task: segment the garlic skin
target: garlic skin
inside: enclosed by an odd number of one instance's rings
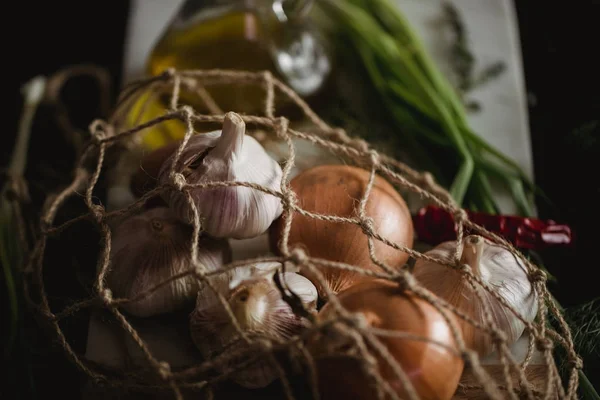
[[[461,263],[469,265],[476,276],[486,283],[527,321],[533,321],[538,311],[537,296],[528,276],[525,266],[505,248],[487,241],[479,235],[471,235],[463,238],[463,248]],[[461,272],[455,269],[421,259],[417,259],[413,274],[420,284],[478,322],[484,323],[484,308],[479,298]],[[518,340],[525,328],[524,323],[485,289],[481,288],[481,292],[490,310],[495,326],[507,336],[509,346]],[[490,355],[495,349],[491,335],[475,327],[466,321],[459,319],[466,344],[482,356]],[[447,261],[451,264],[456,246],[456,241],[447,241],[424,254]]]
[[[247,266],[236,268],[230,276],[230,285],[225,287],[222,280],[216,285],[227,301],[241,329],[250,336],[258,336],[274,339],[286,339],[298,333],[305,325],[305,321],[294,313],[291,308],[283,299],[273,280],[273,274],[280,263],[267,263],[254,269],[255,274],[248,276]],[[197,300],[196,308],[190,316],[190,331],[193,342],[205,357],[210,358],[227,352],[229,348],[239,349],[247,346],[240,338],[227,313],[215,294],[209,289],[200,290]],[[278,377],[276,372],[267,360],[257,360],[256,362],[232,375],[232,379],[242,386],[249,388],[257,388],[266,386]],[[309,280],[294,272],[284,272],[282,279],[291,291],[295,293],[310,312],[316,312],[317,294],[316,288]],[[231,364],[241,361],[238,356]]]
[[[112,230],[111,265],[107,278],[107,286],[113,291],[114,297],[125,298],[132,298],[165,280],[188,269],[191,265],[190,243],[192,236],[192,227],[177,220],[169,208],[157,207],[132,216],[123,221]],[[197,296],[198,286],[193,274],[186,277],[177,279],[167,284],[140,300],[124,304],[123,309],[134,316],[147,317],[174,311],[193,301]],[[204,237],[200,239],[198,257],[200,261],[210,272],[231,261],[231,251],[227,241]]]
[[[183,174],[189,184],[217,181],[236,181],[253,183],[279,191],[282,178],[282,171],[279,165],[254,138],[245,134],[245,124],[242,118],[237,114],[230,112],[225,115],[222,132],[214,148],[206,149],[200,148],[191,140],[181,157],[188,161],[176,166],[175,172]],[[282,214],[282,204],[279,198],[255,189],[241,186],[231,186],[218,188],[193,188],[189,189],[199,213],[203,230],[213,237],[240,239],[255,237],[267,231],[272,222]],[[189,223],[193,221],[193,213],[182,193],[174,190],[164,192],[164,198],[182,221]],[[169,183],[169,175],[173,155],[164,162],[159,173],[159,184]]]
[[[183,140],[177,140],[168,143],[152,151],[144,152],[139,156],[139,160],[134,166],[131,178],[128,183],[133,193],[140,197],[156,187],[158,176],[163,164],[167,170],[171,169],[172,157],[169,164],[164,164],[167,159],[176,153]],[[184,152],[178,162],[176,168],[180,169],[191,163],[207,150],[214,147],[221,135],[221,131],[213,131],[205,133],[197,133],[191,136],[187,146],[193,146],[195,152]]]

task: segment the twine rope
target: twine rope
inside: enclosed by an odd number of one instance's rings
[[[35,284],[39,299],[34,305],[56,337],[64,352],[77,367],[99,385],[150,390],[157,388],[170,390],[176,399],[183,399],[182,389],[202,391],[209,397],[213,396],[211,386],[254,360],[246,358],[233,368],[231,362],[246,350],[215,357],[201,364],[174,371],[169,364],[156,358],[119,308],[124,304],[145,298],[166,285],[191,275],[215,293],[245,345],[251,345],[253,357],[266,357],[278,373],[287,399],[295,398],[289,379],[274,353],[283,349],[295,352],[307,368],[314,398],[318,398],[315,361],[304,346],[304,339],[334,326],[337,333],[352,344],[348,353],[361,362],[361,367],[376,384],[378,398],[399,398],[380,373],[376,358],[382,359],[402,384],[411,400],[419,398],[404,369],[392,356],[378,337],[401,336],[401,332],[387,332],[371,327],[344,308],[336,296],[328,287],[319,267],[337,268],[391,281],[432,305],[449,324],[460,355],[472,369],[479,385],[460,385],[459,390],[484,389],[490,399],[512,398],[547,399],[557,393],[561,399],[575,399],[582,362],[575,351],[569,327],[548,292],[545,274],[503,238],[470,221],[465,211],[454,202],[448,192],[437,184],[430,173],[416,171],[405,164],[374,150],[363,140],[349,137],[344,130],[329,126],[291,89],[267,72],[256,73],[240,71],[210,70],[177,71],[170,69],[161,75],[134,82],[123,90],[116,107],[106,121],[99,120],[90,125],[91,139],[84,149],[70,185],[57,193],[42,212],[40,232],[25,270]],[[261,87],[265,90],[264,115],[242,115],[244,122],[266,128],[287,145],[288,154],[282,167],[283,175],[279,191],[248,182],[226,181],[191,184],[174,169],[194,132],[195,122],[223,122],[224,114],[206,89],[215,84],[249,84]],[[192,264],[189,269],[155,285],[131,299],[115,298],[105,282],[110,269],[111,230],[110,221],[138,213],[146,202],[166,190],[175,190],[184,193],[193,215],[193,231],[190,249]],[[328,321],[311,320],[305,330],[284,342],[268,337],[250,337],[242,330],[226,300],[208,278],[240,266],[264,261],[274,261],[311,271],[324,288],[335,311],[335,318]],[[202,232],[201,217],[190,195],[191,188],[207,190],[240,185],[281,199],[284,225],[279,246],[282,256],[258,258],[228,263],[218,271],[208,271],[198,258],[198,240]],[[186,126],[186,133],[174,156],[168,184],[155,188],[124,209],[108,212],[94,201],[94,192],[103,170],[108,149],[114,144],[130,141],[146,129],[171,120],[181,120]],[[379,174],[399,188],[417,193],[423,199],[441,207],[453,215],[457,228],[456,250],[453,261],[437,259],[389,240],[377,233],[365,210],[375,179]],[[353,217],[323,215],[302,209],[288,181],[297,156],[293,139],[304,140],[338,154],[370,172],[368,183]],[[420,286],[409,271],[395,269],[379,260],[375,250],[375,240],[407,253],[414,259],[424,259],[458,270],[484,304],[484,292],[488,292],[525,324],[530,340],[525,360],[519,364],[510,353],[507,337],[494,325],[491,309],[484,307],[483,322],[474,321],[462,312]],[[93,222],[102,236],[94,295],[58,311],[51,310],[43,279],[44,255],[48,240],[84,220]],[[91,307],[107,308],[139,348],[154,373],[155,379],[141,380],[110,374],[73,350],[58,322]],[[535,322],[528,322],[495,291],[467,268],[460,265],[463,238],[468,230],[483,235],[494,244],[505,247],[525,266],[538,297],[538,313]],[[289,237],[295,214],[333,223],[358,225],[368,238],[368,252],[372,260],[382,271],[368,271],[352,265],[309,257],[302,249],[289,247]],[[458,325],[450,314],[472,324],[483,333],[491,335],[503,367],[502,380],[496,381],[484,369],[477,354],[467,348]],[[145,90],[170,91],[169,109],[162,116],[128,129],[120,129],[119,124],[131,105]],[[310,133],[292,129],[287,119],[275,114],[275,101],[278,95],[294,103],[315,128]],[[536,346],[541,351],[548,369],[545,388],[537,390],[528,382],[525,372]],[[66,201],[82,190],[88,212],[59,225],[54,225],[56,214]],[[569,381],[563,385],[552,355],[552,348],[557,345],[564,347],[570,362]],[[193,91],[212,114],[199,114],[192,107],[180,104],[181,90]],[[284,281],[278,285],[284,300],[299,314],[309,314],[285,289]],[[218,366],[232,367],[216,377],[206,373]],[[558,322],[558,331],[548,328],[547,321],[550,316]],[[92,158],[96,166],[90,171],[84,165]],[[428,340],[404,334],[407,340]],[[512,380],[510,371],[517,372],[518,382]]]

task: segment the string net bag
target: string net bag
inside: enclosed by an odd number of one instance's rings
[[[172,398],[228,398],[216,388],[225,387],[229,377],[259,359],[269,364],[277,374],[276,389],[268,393],[257,389],[235,392],[231,396],[300,399],[322,397],[320,386],[346,383],[319,380],[320,358],[331,355],[310,351],[310,342],[317,339],[333,342],[326,346],[357,365],[365,378],[361,381],[373,389],[373,399],[418,399],[421,391],[382,339],[398,334],[407,344],[431,340],[375,328],[358,314],[348,311],[335,293],[328,292],[328,306],[335,310],[327,319],[310,312],[287,287],[280,274],[286,269],[295,268],[312,271],[323,287],[328,287],[319,269],[326,267],[344,269],[386,282],[432,306],[448,325],[456,347],[450,350],[470,372],[472,378],[459,382],[454,397],[500,399],[575,398],[581,361],[575,352],[570,331],[546,286],[546,274],[503,238],[470,221],[465,211],[455,203],[447,191],[435,183],[431,173],[417,171],[389,156],[375,150],[363,139],[350,137],[344,130],[328,125],[292,90],[267,72],[204,70],[178,71],[171,69],[161,75],[134,82],[124,89],[110,117],[90,124],[91,140],[83,147],[70,184],[49,197],[42,214],[40,234],[27,265],[31,295],[43,324],[48,327],[67,356],[96,388]],[[196,207],[192,226],[189,268],[162,282],[156,282],[133,299],[116,297],[105,279],[112,268],[110,255],[115,223],[141,211],[145,204],[166,190],[186,192],[193,188],[207,190],[225,186],[244,186],[279,199],[283,209],[284,230],[278,245],[279,254],[232,261],[215,271],[209,271],[198,259],[198,240],[204,233]],[[459,255],[467,235],[475,234],[511,252],[525,267],[537,299],[537,314],[534,321],[525,320],[514,307],[510,312],[522,320],[529,335],[527,357],[519,362],[512,355],[506,338],[494,323],[489,310],[480,323],[424,288],[406,266],[388,265],[378,259],[373,243],[380,242],[410,255],[411,262],[432,257],[379,235],[365,210],[376,176],[384,178],[400,192],[417,194],[423,203],[441,207],[452,215],[456,224],[456,256],[449,260],[434,260],[455,269],[484,303],[486,291],[497,297],[497,293],[470,269],[461,267]],[[243,346],[191,365],[174,367],[155,354],[136,330],[123,306],[141,299],[171,282],[192,277],[201,285],[210,286],[209,277],[259,262],[277,262],[281,265],[275,274],[281,297],[305,324],[301,332],[283,340],[266,336],[254,337],[238,332]],[[110,210],[105,205],[107,177],[114,168],[122,166],[123,155],[136,151],[146,129],[177,120],[185,126],[185,133],[175,152],[181,154],[200,125],[218,127],[223,124],[225,114],[205,90],[215,84],[232,86],[253,85],[264,90],[264,111],[256,115],[241,114],[249,135],[268,135],[287,150],[282,164],[282,186],[277,190],[249,182],[219,181],[190,184],[179,174],[172,174],[168,183],[156,187],[122,207]],[[299,141],[336,155],[345,163],[369,171],[369,181],[352,217],[317,214],[303,209],[289,183],[291,172],[298,162],[296,148]],[[45,256],[53,241],[73,238],[64,234],[82,224],[91,225],[98,235],[86,246],[97,255],[93,287],[88,296],[60,309],[53,308],[44,284],[47,265]],[[358,226],[368,238],[368,253],[379,270],[367,270],[354,265],[312,257],[308,252],[289,244],[289,233],[297,214],[305,217]],[[141,352],[145,365],[113,368],[87,358],[64,333],[64,324],[79,313],[90,309],[99,310],[122,330]],[[492,373],[483,365],[478,354],[467,347],[458,320],[472,324],[482,333],[492,338],[500,361],[498,372]],[[123,127],[123,117],[143,92],[166,97],[167,105],[164,114],[133,126]],[[282,99],[296,108],[309,123],[296,130],[285,116],[275,113],[276,99]],[[534,385],[527,371],[534,351],[539,351],[544,361],[543,385]],[[57,221],[57,214],[74,199],[84,204],[84,212],[66,221]],[[567,374],[561,377],[553,355],[559,346],[570,362]],[[233,327],[238,326],[222,295],[216,293]],[[195,108],[181,101],[183,92],[199,106]],[[61,270],[63,274],[78,273],[70,269]],[[403,388],[402,396],[397,389],[398,381]]]

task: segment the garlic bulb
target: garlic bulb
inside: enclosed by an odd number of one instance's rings
[[[484,240],[481,236],[472,235],[464,238],[461,262],[470,266],[474,274],[491,287],[493,291],[514,308],[526,321],[533,321],[537,312],[537,296],[529,279],[525,268],[513,254],[504,248]],[[462,273],[450,267],[420,259],[415,263],[414,276],[424,287],[465,313],[478,322],[484,323],[484,306]],[[521,336],[525,327],[523,322],[488,291],[481,288],[482,295],[489,307],[494,324],[507,336],[509,346]],[[492,338],[488,333],[480,330],[468,322],[459,318],[466,344],[483,356],[490,354],[494,349]],[[449,240],[439,245],[425,254],[451,263],[457,243]]]
[[[181,144],[182,140],[177,140],[168,143],[152,151],[143,154],[135,166],[134,171],[129,184],[134,194],[141,196],[155,188],[159,173],[164,165],[168,171],[171,165],[164,162],[175,153]],[[176,169],[184,168],[200,158],[204,152],[214,147],[221,136],[221,131],[213,131],[205,133],[198,133],[192,136],[188,143],[189,148],[193,147],[193,151],[184,152],[178,162]]]
[[[124,298],[132,298],[171,277],[188,269],[191,264],[190,244],[192,236],[192,228],[176,219],[172,212],[166,207],[157,207],[127,218],[112,230],[111,269],[107,276],[107,285],[113,292],[115,297]],[[142,299],[122,305],[125,310],[134,316],[145,317],[173,311],[194,300],[198,290],[196,279],[191,275],[170,282]],[[216,270],[232,259],[228,241],[202,237],[199,244],[199,261],[210,270]]]
[[[299,332],[304,326],[304,320],[293,312],[291,308],[283,299],[273,280],[273,274],[280,263],[266,263],[254,268],[254,272],[249,275],[247,267],[236,268],[229,277],[229,286],[222,285],[223,281],[215,280],[217,289],[224,295],[241,329],[250,336],[255,335],[272,339],[285,339]],[[224,307],[212,290],[205,288],[199,292],[195,309],[190,316],[190,328],[193,341],[204,356],[209,358],[223,353],[230,349],[239,349],[245,346]],[[242,386],[250,388],[264,387],[276,378],[276,372],[268,361],[261,359],[235,374],[232,379]],[[282,279],[290,290],[298,296],[306,308],[312,312],[316,312],[317,290],[309,280],[294,272],[284,272]],[[238,363],[241,359],[237,358],[230,363]]]
[[[214,148],[207,149],[190,142],[181,158],[187,161],[177,166],[175,172],[182,173],[190,184],[215,181],[237,181],[258,184],[274,190],[280,190],[282,171],[278,163],[268,155],[264,149],[253,137],[245,135],[245,123],[239,115],[231,112],[226,114],[221,135]],[[265,232],[274,220],[282,214],[282,206],[279,198],[255,189],[241,186],[230,186],[217,188],[191,188],[191,193],[201,218],[203,228],[210,236],[240,239],[255,237]],[[178,217],[187,223],[193,221],[193,214],[182,192],[171,190],[164,194],[166,200],[175,211]],[[164,162],[159,173],[159,181],[162,185],[168,182],[173,156]]]

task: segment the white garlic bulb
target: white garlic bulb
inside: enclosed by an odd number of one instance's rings
[[[188,160],[175,167],[175,172],[183,174],[189,184],[217,181],[234,181],[254,183],[275,190],[280,190],[282,171],[279,165],[254,138],[245,134],[245,123],[237,113],[226,113],[220,137],[213,148],[207,149],[197,146],[195,141],[191,139],[182,155],[182,160]],[[282,214],[281,199],[256,189],[240,186],[230,186],[217,188],[191,188],[190,192],[201,218],[203,230],[213,237],[241,239],[255,237],[265,232],[274,220]],[[163,196],[183,222],[193,222],[193,213],[182,193],[174,190],[167,190]],[[172,156],[163,163],[158,179],[162,185],[168,183],[172,162]]]
[[[509,304],[527,321],[533,321],[536,315],[538,306],[536,293],[528,277],[527,271],[518,258],[505,248],[487,241],[482,236],[471,235],[464,238],[461,263],[469,265],[473,273],[490,286],[492,290]],[[415,264],[413,274],[420,284],[478,322],[484,323],[484,307],[480,299],[463,274],[456,269],[418,258]],[[510,310],[498,301],[489,291],[481,287],[481,292],[489,308],[494,325],[506,335],[509,346],[521,336],[525,327],[523,322]],[[490,354],[494,349],[493,340],[490,334],[459,318],[465,343],[482,356]],[[456,241],[447,241],[424,254],[452,263],[456,247]]]
[[[133,298],[165,280],[187,270],[191,265],[191,249],[192,227],[178,220],[167,207],[157,207],[129,217],[116,226],[112,232],[111,267],[107,277],[107,285],[113,291],[114,297],[125,298]],[[123,304],[123,308],[132,315],[144,317],[170,312],[182,307],[196,298],[198,286],[193,274],[170,282],[142,299]],[[231,251],[227,241],[202,236],[199,243],[198,259],[211,272],[231,261]]]
[[[283,300],[280,292],[273,280],[274,273],[280,263],[266,263],[254,268],[255,273],[249,275],[246,267],[236,268],[229,276],[230,286],[223,285],[223,280],[215,285],[220,289],[231,309],[242,331],[251,336],[256,335],[272,339],[285,339],[297,334],[305,325],[304,319],[294,313],[288,303]],[[231,348],[239,349],[245,345],[230,319],[229,315],[212,290],[206,288],[200,291],[197,299],[196,308],[190,316],[190,328],[193,341],[202,354],[208,358],[222,354]],[[268,361],[260,360],[250,365],[232,376],[232,380],[245,387],[252,388],[264,387],[276,379],[276,372]],[[317,294],[316,287],[306,278],[294,272],[284,272],[281,277],[289,290],[298,296],[305,308],[311,312],[316,312]],[[236,358],[231,363],[242,361]]]

